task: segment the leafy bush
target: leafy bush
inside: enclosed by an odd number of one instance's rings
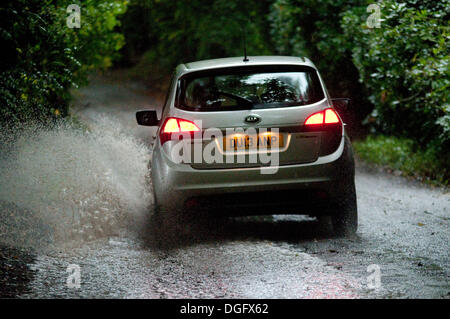
[[[354,102],[350,113],[359,113],[358,119],[362,120],[367,114],[371,113],[367,120],[373,132],[387,134],[412,141],[407,143],[413,153],[420,152],[429,158],[436,158],[436,165],[446,172],[450,157],[450,120],[449,31],[449,13],[450,1],[388,0],[377,2],[381,7],[381,27],[370,29],[367,25],[368,12],[367,7],[375,2],[371,0],[359,0],[350,2],[343,0],[324,0],[319,2],[311,0],[275,0],[269,18],[271,22],[271,33],[279,53],[290,55],[305,55],[311,58],[320,69],[330,90],[331,95],[338,96],[344,94],[352,98]],[[385,146],[389,149],[389,144],[379,143],[380,147]],[[380,149],[380,154],[389,155]]]
[[[23,0],[7,1],[0,10],[0,40],[5,44],[2,49],[3,58],[0,64],[0,123],[11,125],[30,120],[38,120],[42,121],[55,116],[63,116],[67,114],[70,88],[86,82],[87,73],[94,68],[108,67],[115,56],[115,52],[123,45],[123,36],[112,31],[118,23],[117,16],[125,11],[125,1],[88,0],[84,1],[62,0],[57,1]],[[77,2],[81,8],[81,29],[71,29],[66,26],[67,6]]]
[[[408,139],[381,135],[375,136],[369,135],[365,140],[353,142],[357,155],[363,160],[396,170],[400,170],[405,176],[412,176],[416,178],[425,178],[432,182],[437,182],[445,185],[449,185],[450,174],[442,157],[431,148],[425,151],[417,151],[415,145],[415,141]]]
[[[365,85],[370,93],[369,98],[375,107],[369,120],[375,130],[383,133],[412,139],[421,149],[430,148],[442,152],[441,157],[447,158],[448,166],[450,143],[450,90],[449,63],[450,59],[448,38],[449,34],[449,15],[448,11],[449,1],[424,2],[416,0],[400,1],[387,0],[383,2],[381,28],[367,29],[365,7],[357,8],[348,11],[343,18],[342,23],[346,38],[353,39],[353,61],[360,73],[360,79]]]
[[[271,24],[271,34],[276,47],[279,54],[299,56],[307,56],[316,64],[323,74],[325,79],[330,85],[331,90],[345,89],[352,79],[358,74],[351,60],[351,43],[343,34],[340,24],[342,14],[347,10],[364,2],[360,0],[350,3],[344,0],[325,0],[321,1],[307,0],[276,0],[273,5],[269,17]]]
[[[344,0],[324,0],[320,1],[310,0],[277,0],[273,3],[269,17],[271,25],[271,35],[278,53],[284,55],[305,56],[311,59],[319,69],[332,97],[351,97],[352,102],[345,116],[352,132],[358,129],[362,119],[371,112],[372,106],[367,99],[365,88],[359,81],[359,73],[352,61],[352,48],[354,44],[344,35],[340,22],[343,15],[346,11],[363,4],[365,0],[356,0],[351,2]]]

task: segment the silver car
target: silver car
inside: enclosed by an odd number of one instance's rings
[[[157,133],[153,148],[151,174],[155,203],[155,213],[159,220],[169,220],[199,213],[235,215],[299,214],[314,216],[331,216],[334,229],[338,234],[353,234],[357,228],[357,209],[354,178],[354,163],[352,147],[338,111],[344,100],[332,100],[315,65],[308,58],[277,56],[255,56],[245,60],[239,57],[199,61],[179,65],[174,72],[160,119],[154,109],[136,112],[137,124],[157,127]]]

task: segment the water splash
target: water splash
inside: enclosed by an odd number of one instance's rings
[[[92,129],[80,129],[66,123],[62,123],[51,129],[35,125],[21,132],[18,137],[12,139],[5,133],[1,134],[2,150],[0,161],[0,242],[10,245],[40,247],[49,243],[57,244],[83,241],[117,235],[148,211],[151,199],[148,182],[148,165],[150,149],[130,134],[114,119],[102,116]]]

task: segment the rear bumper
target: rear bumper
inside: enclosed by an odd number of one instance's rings
[[[329,155],[320,157],[315,162],[303,164],[278,166],[275,174],[262,174],[262,170],[274,168],[245,168],[201,170],[195,169],[188,165],[173,164],[165,158],[163,152],[155,148],[152,163],[152,180],[157,203],[169,209],[181,208],[194,199],[209,197],[220,206],[225,206],[229,203],[245,206],[251,205],[256,206],[261,205],[266,207],[269,203],[265,201],[250,201],[251,203],[241,200],[239,196],[234,196],[235,200],[227,201],[227,195],[237,195],[245,193],[252,194],[269,192],[300,190],[309,190],[301,194],[308,194],[312,191],[329,195],[338,192],[340,184],[345,176],[354,173],[353,155],[350,144],[345,142],[345,137],[343,137],[339,146],[335,152]],[[271,204],[280,205],[287,202],[285,196],[278,196],[279,201],[274,199]]]

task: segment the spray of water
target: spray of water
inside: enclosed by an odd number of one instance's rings
[[[42,247],[51,244],[71,243],[118,235],[149,210],[151,198],[148,185],[148,163],[150,152],[148,148],[121,127],[116,120],[102,117],[91,130],[76,128],[66,123],[62,123],[51,129],[34,125],[12,139],[4,132],[0,138],[3,150],[0,159],[0,243],[18,246]]]

